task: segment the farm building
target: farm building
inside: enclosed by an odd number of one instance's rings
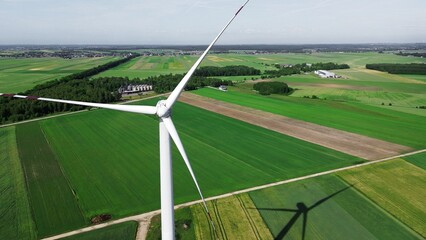
[[[332,72],[324,70],[320,70],[313,72],[322,78],[337,78],[341,77]]]
[[[218,89],[223,91],[227,91],[227,86],[223,85],[220,85]]]
[[[152,85],[142,84],[134,84],[136,85],[131,84],[129,85],[120,87],[118,90],[119,93],[122,94],[131,94],[143,92],[150,91],[154,90]]]

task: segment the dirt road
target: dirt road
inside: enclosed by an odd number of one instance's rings
[[[413,150],[408,147],[376,139],[323,126],[298,120],[267,112],[220,101],[185,92],[180,96],[179,101],[198,107],[236,119],[265,128],[309,142],[313,143],[342,152],[368,160],[375,160],[392,156],[411,151]]]

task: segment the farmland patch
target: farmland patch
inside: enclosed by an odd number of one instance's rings
[[[289,118],[254,109],[227,103],[189,93],[185,93],[180,97],[180,101],[211,111],[230,117],[285,134],[297,138],[362,158],[370,160],[379,159],[397,155],[410,150],[410,148],[403,146],[378,140],[355,134],[334,129]]]
[[[421,153],[414,155],[406,157],[404,157],[404,159],[417,166],[422,168],[426,170],[426,152],[422,153]]]
[[[285,185],[270,188],[250,193],[251,198],[271,231],[275,239],[303,239],[303,235],[307,239],[419,239],[419,236],[356,191],[356,186],[348,185],[337,177],[329,175]]]
[[[16,133],[19,156],[22,162],[28,190],[29,200],[37,229],[38,237],[43,237],[75,229],[83,226],[87,223],[83,217],[77,201],[78,196],[68,183],[57,161],[56,157],[42,131],[37,121],[32,123],[18,125],[16,128]]]
[[[390,161],[367,166],[362,168],[354,169],[338,173],[342,178],[361,192],[373,201],[405,224],[426,238],[426,205],[423,203],[426,198],[426,192],[424,187],[426,184],[426,171],[408,163],[401,159]]]
[[[85,219],[97,214],[110,213],[114,219],[159,208],[158,120],[154,117],[103,110],[94,110],[74,115],[42,121],[41,125],[66,175],[69,179],[78,197]],[[217,195],[236,190],[354,164],[361,161],[360,159],[242,122],[181,103],[177,103],[174,110],[174,121],[198,178],[201,187],[206,196]],[[191,178],[177,150],[173,147],[175,190],[175,202],[180,203],[198,199],[199,197],[195,188],[191,183]],[[143,101],[143,104],[155,104],[157,99]]]
[[[252,93],[239,92],[230,90],[227,92],[218,91],[211,89],[205,88],[193,92],[193,93],[218,100],[256,109],[276,114],[333,128],[379,139],[386,141],[403,145],[418,149],[426,148],[426,128],[423,127],[424,117],[400,112],[389,109],[375,107],[361,104],[298,98],[274,95],[268,96],[262,96]],[[402,131],[395,131],[395,129],[405,129]]]
[[[119,59],[114,57],[104,57],[102,58],[93,58],[71,59],[73,60],[58,58],[40,58],[18,59],[0,58],[0,92],[10,92],[15,93],[22,92],[42,83],[50,80],[59,79],[59,78],[70,74],[75,73]]]
[[[116,239],[123,240],[134,240],[136,236],[136,232],[138,227],[138,222],[126,222],[109,226],[108,227],[80,234],[65,238],[62,239],[67,240],[104,240],[108,239],[112,240]]]
[[[2,239],[36,239],[36,230],[28,200],[24,176],[19,158],[17,144],[16,145],[15,127],[11,127],[7,128],[0,128],[0,235]]]

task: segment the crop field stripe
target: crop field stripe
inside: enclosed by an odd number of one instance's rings
[[[203,97],[193,94],[185,93],[179,100],[183,102],[213,112],[220,114],[242,121],[287,135],[296,138],[342,152],[369,160],[379,159],[385,157],[397,155],[399,153],[411,150],[410,148],[376,139],[331,128],[290,118],[284,116],[234,104],[224,102],[209,98]]]
[[[43,237],[78,228],[84,226],[86,222],[82,215],[76,199],[71,188],[68,183],[38,123],[34,122],[21,125],[16,127],[17,133],[17,141],[19,153],[25,174],[29,196],[35,222],[37,227],[38,237]]]
[[[375,201],[359,189],[355,187],[356,184],[354,184],[354,189],[354,193],[365,201],[369,203],[370,205],[374,206],[376,210],[380,212],[384,215],[387,216],[387,221],[392,221],[397,224],[404,229],[405,234],[409,233],[411,237],[417,239],[422,239],[422,236],[412,228],[410,226],[403,222],[394,215],[381,206],[377,201]],[[341,176],[338,174],[333,174],[333,176],[338,177],[341,181],[345,183],[349,186],[351,183],[347,181]],[[367,226],[366,221],[361,218],[359,219],[358,219],[360,223],[366,226]],[[375,219],[374,217],[370,216],[369,217],[367,213],[365,213],[363,217],[372,218],[370,219]],[[403,238],[401,237],[397,239],[408,239],[407,235]]]
[[[221,218],[217,203],[218,200],[213,200],[215,201],[212,201],[213,208],[215,215],[216,221],[220,231],[223,240],[224,239],[228,239],[223,223]]]
[[[209,239],[213,239],[217,238],[216,234],[217,232],[218,225],[215,221],[216,232],[214,231],[212,227],[209,223],[209,218],[203,207],[201,203],[190,206],[191,211],[194,221],[194,226],[195,238],[198,239],[205,239],[206,230],[204,229],[208,229],[208,233],[207,235]],[[211,202],[207,202],[209,209],[213,209]],[[212,211],[211,214],[213,213]]]
[[[257,239],[261,239],[258,229],[256,228],[256,224],[253,220],[251,216],[248,212],[246,207],[243,201],[242,200],[240,195],[238,195],[234,196],[236,197],[247,219],[250,225],[251,229],[256,237]]]
[[[6,128],[0,129],[0,237],[4,239],[36,239],[36,228],[32,216],[31,210],[28,199],[25,183],[25,179],[18,153],[18,149],[16,141],[15,127]]]
[[[233,91],[224,92],[206,88],[191,92],[199,95],[210,98],[260,110],[325,126],[359,134],[419,149],[426,148],[426,128],[422,128],[424,117],[383,108],[370,106],[364,104],[348,103],[342,103],[333,101],[297,98],[276,95],[266,96],[254,94],[250,89],[249,93]],[[395,129],[404,129],[404,131],[395,131]],[[329,118],[332,114],[333,118]]]
[[[352,184],[356,184],[355,187],[375,203],[380,206],[397,219],[424,237],[426,236],[426,207],[423,200],[426,199],[426,192],[424,189],[426,182],[426,171],[401,159],[397,159],[391,161],[375,165],[339,173],[344,180]],[[392,187],[385,187],[388,185]]]
[[[323,172],[302,177],[295,178],[255,187],[237,191],[231,192],[224,194],[216,196],[206,198],[209,209],[213,208],[210,205],[213,200],[225,198],[235,195],[244,193],[248,193],[274,187],[284,186],[289,184],[303,181],[308,179],[315,178],[321,176],[326,176],[336,172],[344,171],[350,169],[358,168],[369,165],[380,163],[385,161],[389,161],[396,158],[401,157],[405,157],[413,155],[420,153],[426,152],[426,149],[425,149],[393,157],[395,158],[388,158],[376,161],[368,162],[361,164],[356,165]],[[156,215],[160,214],[160,210],[153,211],[135,215],[126,217],[111,221],[107,223],[101,224],[94,226],[82,228],[76,231],[83,232],[88,232],[93,230],[103,228],[107,226],[124,222],[129,221],[138,221],[149,218]],[[208,221],[207,215],[203,213],[202,201],[200,200],[193,201],[175,205],[175,209],[178,209],[190,206],[192,211],[195,218],[199,223],[200,219],[196,216],[204,216],[205,222],[209,222]],[[55,239],[75,235],[75,231],[73,231],[47,238],[45,238],[51,240]],[[196,228],[195,230],[196,236],[201,236],[202,232],[200,229]],[[212,229],[209,229],[208,235],[210,240],[211,238]],[[209,228],[210,224],[206,224],[206,228]],[[373,203],[370,199],[366,199],[370,202]],[[360,196],[364,196],[363,194],[359,193]],[[197,214],[197,211],[202,212]],[[409,229],[414,233],[416,232]],[[270,237],[264,239],[270,239]],[[262,217],[259,215],[260,219]],[[269,235],[271,233],[268,231]]]
[[[212,211],[212,217],[213,217],[218,235],[217,237],[213,237],[215,234],[204,211],[201,204],[199,204],[188,206],[191,210],[194,221],[196,235],[195,239],[199,240],[208,239],[239,239],[243,240],[248,239],[271,239],[272,236],[257,210],[255,210],[253,202],[247,194],[243,194],[239,196],[233,195],[226,198],[219,199],[207,202],[208,206]],[[180,207],[177,211],[181,211]]]
[[[425,152],[414,155],[405,157],[402,158],[405,160],[425,170],[426,170],[426,152]]]
[[[133,221],[129,222],[126,222],[109,226],[101,229],[99,229],[89,232],[79,234],[64,238],[64,240],[104,240],[108,239],[113,240],[135,240],[136,235],[138,227],[138,223]]]
[[[0,58],[0,92],[22,92],[31,88],[38,84],[59,78],[69,74],[78,72],[118,59],[115,57],[103,57],[101,58],[93,58],[73,59],[71,60],[59,58],[40,58],[20,59],[22,58],[15,59],[11,58],[11,59]]]
[[[86,220],[95,214],[109,213],[116,219],[135,214],[159,209],[158,174],[158,119],[145,116],[102,110],[94,110],[68,116],[48,119],[40,123],[52,147],[65,174],[73,186]],[[200,184],[206,196],[213,196],[236,190],[312,173],[354,164],[360,161],[360,159],[295,139],[258,127],[184,104],[177,102],[174,119],[187,151],[191,156],[193,168],[199,173]],[[175,190],[175,200],[177,204],[198,199],[195,189],[182,187],[191,179],[175,148],[172,149],[176,158],[174,162]],[[146,104],[156,103],[156,98],[142,102]],[[220,170],[227,168],[226,173]],[[205,151],[198,151],[201,147]],[[272,146],[275,151],[270,151]],[[245,146],[249,148],[248,153]]]
[[[264,209],[259,209],[263,218],[274,234],[274,237],[279,237],[300,238],[303,226],[302,225],[303,214],[298,206],[302,203],[308,208],[308,218],[306,228],[306,239],[341,239],[343,235],[347,239],[417,239],[422,238],[412,230],[407,228],[397,220],[361,194],[354,188],[342,181],[338,176],[332,175],[328,175],[317,178],[305,180],[299,182],[256,191],[249,193],[257,207]],[[285,212],[290,209],[294,209],[296,212]],[[298,219],[293,219],[298,211]]]

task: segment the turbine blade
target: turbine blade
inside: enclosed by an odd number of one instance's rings
[[[166,127],[169,133],[180,153],[186,165],[195,184],[202,201],[207,214],[209,217],[213,227],[214,231],[216,231],[212,218],[208,210],[208,209],[207,205],[198,183],[188,158],[182,143],[175,127],[170,117],[165,117],[167,118],[162,118],[162,120]]]
[[[197,68],[203,60],[212,47],[217,41],[223,33],[228,27],[240,12],[246,5],[249,1],[250,0],[247,0],[239,9],[236,13],[229,21],[216,37],[196,62],[187,73],[177,86],[173,91],[166,101],[166,105],[168,109],[172,108],[177,99],[180,95],[187,83]]]
[[[26,99],[31,100],[36,100],[52,102],[71,104],[76,105],[93,107],[100,108],[115,110],[127,112],[141,113],[144,114],[156,114],[157,108],[153,106],[128,105],[105,104],[99,103],[84,102],[78,101],[66,100],[46,98],[33,96],[25,96],[21,95],[9,94],[0,93],[0,96],[6,97],[10,97]]]

